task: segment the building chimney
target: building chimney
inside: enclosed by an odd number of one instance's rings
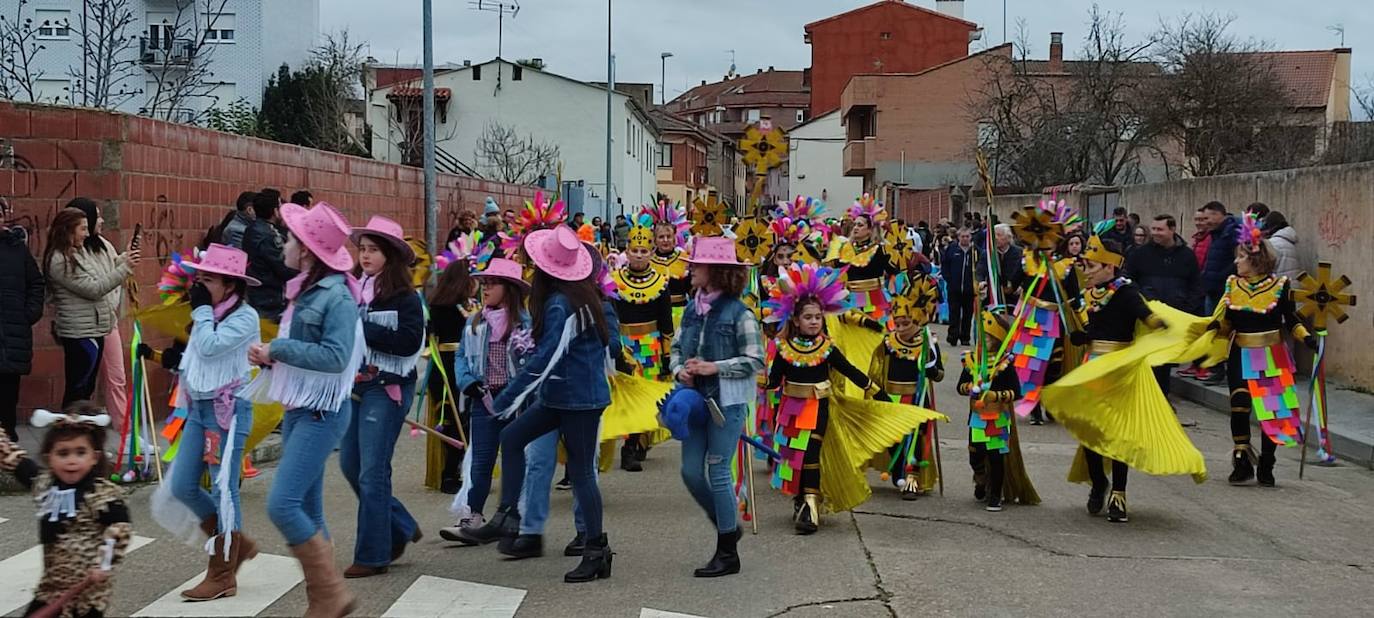
[[[1051,35],[1049,66],[1049,73],[1062,73],[1064,70],[1063,55],[1063,33],[1054,31]]]
[[[936,10],[944,14],[960,19],[964,19],[964,8],[965,4],[964,0],[935,0]]]
[[[764,71],[763,70],[762,68],[758,68],[757,70],[756,68],[756,74],[760,74]]]
[[[775,69],[773,65],[770,65],[767,70],[769,71],[767,72],[773,72]]]

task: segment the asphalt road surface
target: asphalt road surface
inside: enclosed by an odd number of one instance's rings
[[[450,523],[449,496],[424,490],[421,440],[402,434],[395,461],[396,492],[421,522],[426,536],[384,575],[347,583],[359,598],[358,616],[595,616],[599,617],[732,616],[1118,615],[1122,616],[1369,615],[1369,591],[1374,589],[1374,542],[1371,538],[1374,475],[1356,466],[1308,467],[1305,481],[1298,481],[1297,449],[1281,451],[1275,489],[1226,485],[1230,440],[1226,416],[1179,402],[1179,416],[1199,423],[1186,431],[1207,457],[1211,479],[1199,485],[1184,477],[1156,478],[1133,473],[1128,493],[1132,522],[1115,525],[1084,511],[1087,488],[1064,481],[1075,446],[1059,425],[1021,426],[1025,460],[1044,504],[987,513],[974,500],[965,451],[965,410],[950,379],[939,386],[936,400],[953,421],[940,429],[946,474],[945,493],[906,503],[873,472],[874,497],[855,512],[824,517],[821,532],[806,538],[792,534],[790,499],[761,488],[759,532],[740,541],[744,572],[716,580],[693,579],[691,571],[707,562],[714,546],[714,531],[680,484],[676,442],[654,448],[641,474],[615,471],[602,476],[607,529],[615,555],[613,578],[589,584],[564,585],[561,575],[577,563],[559,550],[572,537],[571,492],[555,492],[544,558],[504,561],[493,546],[466,548],[444,543],[436,530]],[[275,470],[270,466],[243,488],[246,529],[263,544],[262,555],[240,573],[238,597],[201,604],[182,604],[176,593],[197,581],[206,566],[204,554],[169,537],[147,514],[151,487],[136,488],[129,499],[139,540],[117,573],[113,616],[301,616],[306,604],[299,569],[265,515],[265,498]],[[0,496],[0,555],[0,616],[26,605],[40,560],[30,498]],[[326,506],[340,568],[350,564],[356,500],[331,461],[326,486]]]

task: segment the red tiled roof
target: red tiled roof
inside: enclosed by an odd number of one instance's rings
[[[1253,54],[1262,61],[1268,62],[1289,96],[1291,106],[1302,108],[1325,108],[1329,101],[1338,51],[1332,50],[1316,50],[1314,51],[1294,51],[1260,52]]]
[[[803,71],[779,70],[769,70],[749,75],[744,75],[728,80],[705,84],[691,89],[668,102],[667,107],[673,111],[680,112],[714,108],[718,105],[728,107],[754,106],[807,107],[810,101],[809,88],[803,85]]]
[[[838,20],[885,5],[899,5],[904,8],[960,23],[972,29],[978,28],[976,23],[934,10],[900,0],[880,0],[874,3],[809,23],[804,26],[804,31],[809,32],[816,27],[826,23]]]
[[[389,98],[418,98],[423,96],[423,88],[419,87],[405,86],[398,86],[390,91],[387,96]],[[451,89],[435,87],[435,96],[436,100],[451,98]]]

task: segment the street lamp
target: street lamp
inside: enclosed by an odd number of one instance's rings
[[[674,56],[673,52],[661,52],[660,56],[661,60],[661,105],[666,103],[666,59]]]

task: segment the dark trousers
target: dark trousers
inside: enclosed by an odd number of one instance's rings
[[[0,425],[6,433],[11,441],[18,442],[17,429],[17,409],[19,398],[19,389],[21,377],[19,374],[0,374]]]
[[[1166,398],[1168,398],[1170,394],[1171,375],[1175,365],[1171,364],[1154,366],[1152,370],[1159,387]]]
[[[526,468],[525,447],[531,442],[555,430],[560,432],[567,454],[567,471],[573,486],[574,497],[583,514],[586,539],[596,539],[603,533],[602,520],[603,507],[596,476],[597,454],[600,439],[599,428],[602,410],[562,410],[539,405],[527,411],[515,419],[501,431],[501,459],[502,465],[501,506],[510,510],[516,509],[521,495]]]
[[[1087,464],[1089,475],[1093,482],[1094,486],[1106,485],[1108,481],[1104,469],[1104,456],[1090,449],[1084,448],[1084,453]],[[1129,468],[1123,462],[1112,460],[1111,490],[1124,492],[1126,488]]]
[[[817,415],[816,428],[812,431],[806,450],[803,455],[803,464],[800,478],[798,499],[805,494],[820,494],[821,472],[821,451],[823,438],[828,426],[828,416],[829,399],[823,399],[819,402]]]
[[[973,304],[973,295],[971,291],[963,293],[952,293],[948,299],[949,311],[949,339],[958,342],[968,341],[971,337],[971,321],[974,317]]]
[[[57,338],[64,351],[64,365],[65,381],[62,405],[64,409],[73,401],[91,400],[95,390],[104,347],[104,337],[75,339]]]
[[[975,443],[969,445],[970,457],[970,465],[974,473],[975,484],[985,487],[989,498],[1001,498],[1004,475],[1004,457],[1000,450],[988,450],[984,444]]]

